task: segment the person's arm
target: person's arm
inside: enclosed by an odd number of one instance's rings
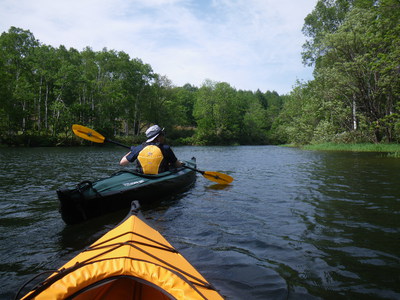
[[[128,165],[129,163],[128,159],[127,158],[128,155],[132,153],[130,152],[128,153],[123,157],[122,158],[120,161],[120,165],[123,166]]]

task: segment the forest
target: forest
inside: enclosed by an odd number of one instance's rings
[[[303,63],[314,67],[313,81],[293,83],[293,91],[283,96],[274,91],[250,91],[238,90],[226,82],[216,82],[206,78],[199,88],[188,83],[181,87],[174,86],[168,78],[157,73],[139,58],[132,58],[125,52],[105,48],[101,51],[93,51],[89,46],[80,51],[62,46],[57,48],[42,43],[27,29],[13,27],[0,35],[0,145],[38,146],[70,145],[79,142],[73,136],[70,125],[79,124],[90,127],[108,137],[132,143],[143,141],[143,132],[150,124],[158,124],[166,128],[168,140],[174,144],[201,145],[291,144],[300,145],[329,142],[340,143],[399,143],[400,136],[400,0],[319,0],[314,9],[305,19],[302,31],[307,38],[302,51]]]

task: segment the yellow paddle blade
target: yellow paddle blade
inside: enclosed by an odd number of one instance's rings
[[[205,171],[206,172],[202,173],[205,178],[212,181],[216,182],[220,184],[228,184],[232,182],[233,180],[234,179],[230,176],[229,175],[217,172]]]
[[[105,141],[105,137],[93,130],[84,126],[76,124],[74,124],[73,126],[72,124],[72,129],[75,135],[84,139],[97,143],[104,143]]]

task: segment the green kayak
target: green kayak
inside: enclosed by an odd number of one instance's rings
[[[195,181],[196,177],[195,171],[188,167],[196,168],[196,161],[194,157],[190,160],[185,162],[186,167],[179,168],[155,175],[146,175],[130,171],[120,171],[109,177],[92,182],[90,181],[84,181],[78,184],[72,189],[65,189],[57,190],[58,197],[60,202],[60,211],[62,218],[66,224],[75,224],[107,213],[125,208],[129,208],[132,200],[139,200],[142,205],[188,190],[192,186]]]

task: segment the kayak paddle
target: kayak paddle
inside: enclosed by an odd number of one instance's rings
[[[233,180],[234,179],[230,176],[229,175],[217,172],[206,171],[202,171],[195,168],[184,165],[182,166],[184,167],[200,173],[208,180],[216,182],[220,184],[228,184],[232,182]]]
[[[76,124],[72,124],[72,129],[75,135],[84,139],[97,143],[103,143],[107,142],[111,143],[130,149],[130,147],[122,144],[118,142],[110,140],[106,138],[102,135],[94,130],[84,126]],[[183,164],[182,166],[192,170],[198,172],[203,175],[203,177],[211,181],[216,182],[220,184],[228,184],[232,182],[233,178],[229,175],[217,172],[205,171],[200,170]]]
[[[110,140],[106,138],[102,135],[94,130],[84,126],[76,124],[75,124],[71,126],[74,133],[74,134],[84,139],[97,143],[103,143],[107,142],[111,143],[130,149],[130,147],[119,143],[115,141]]]

